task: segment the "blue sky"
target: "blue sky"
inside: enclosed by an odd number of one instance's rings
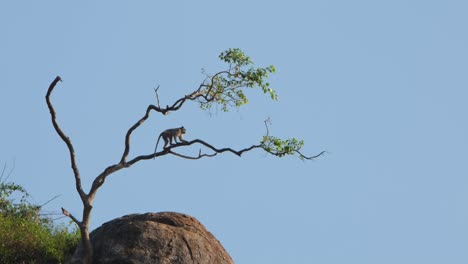
[[[105,167],[120,160],[125,132],[155,100],[153,88],[159,85],[162,104],[168,104],[195,89],[203,79],[202,68],[211,73],[224,68],[217,58],[221,51],[234,47],[243,49],[258,66],[276,65],[278,72],[269,79],[279,95],[279,102],[270,101],[258,91],[249,92],[250,105],[225,114],[220,111],[201,112],[194,103],[168,116],[153,115],[133,136],[133,155],[150,153],[160,132],[167,128],[185,125],[188,139],[199,138],[220,147],[242,148],[258,142],[264,134],[263,119],[272,118],[271,134],[280,137],[297,137],[306,141],[304,152],[312,154],[327,150],[328,154],[314,161],[303,162],[293,158],[278,159],[258,151],[247,153],[241,158],[228,154],[198,161],[167,157],[139,164],[110,176],[96,197],[91,228],[124,214],[165,211],[177,211],[195,216],[219,239],[237,263],[468,263],[468,177],[467,159],[468,139],[467,104],[468,36],[466,32],[468,3],[464,1],[242,1],[82,1],[75,3],[60,1],[1,1],[0,6],[0,112],[2,123],[0,142],[0,162],[15,166],[13,180],[27,188],[38,204],[60,194],[46,209],[58,212],[62,206],[76,215],[81,215],[81,205],[74,184],[66,147],[53,130],[44,98],[48,85],[59,74],[63,79],[53,95],[59,123],[75,145],[77,160],[86,189]],[[183,153],[197,153],[199,148],[187,148]]]

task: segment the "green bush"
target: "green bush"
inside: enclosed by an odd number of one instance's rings
[[[28,194],[21,186],[11,183],[0,182],[0,263],[15,263],[62,263],[70,258],[80,239],[79,232],[76,228],[70,231],[68,227],[64,225],[54,225],[53,221],[49,218],[40,216],[40,206],[30,204],[27,200]],[[17,201],[11,197],[19,194],[21,198]]]

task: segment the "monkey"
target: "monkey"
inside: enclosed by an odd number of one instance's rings
[[[180,143],[179,142],[177,142],[177,138],[182,142],[187,142],[182,137],[182,135],[186,133],[186,129],[182,126],[183,127],[177,128],[168,129],[164,131],[159,135],[155,148],[154,153],[156,153],[157,148],[159,141],[161,138],[162,137],[164,141],[164,147],[163,145],[164,150],[166,148],[168,144],[171,145],[172,145],[172,139],[174,139],[175,143]]]

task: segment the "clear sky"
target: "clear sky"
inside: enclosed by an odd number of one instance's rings
[[[26,187],[36,203],[42,203],[57,195],[61,196],[46,206],[46,210],[58,212],[62,206],[79,217],[82,207],[75,189],[67,149],[53,129],[44,98],[48,85],[59,74],[62,78],[53,95],[59,123],[75,145],[77,160],[87,191],[94,177],[107,166],[118,162],[123,150],[123,139],[128,128],[143,115],[147,105],[155,103],[154,88],[160,85],[160,98],[164,106],[195,89],[203,79],[202,68],[211,73],[224,68],[216,56],[227,48],[241,48],[260,66],[276,65],[278,72],[269,79],[279,95],[279,102],[270,101],[258,91],[249,92],[250,105],[226,114],[220,111],[202,112],[194,103],[168,116],[154,115],[132,135],[133,155],[152,153],[157,135],[164,129],[185,125],[188,139],[199,138],[219,147],[241,148],[258,143],[264,132],[263,119],[272,118],[271,135],[302,138],[306,143],[304,152],[311,155],[327,149],[328,154],[314,161],[271,157],[259,151],[247,153],[241,158],[228,154],[198,161],[191,161],[169,156],[136,165],[109,177],[96,197],[92,219],[92,228],[124,214],[165,211],[177,211],[195,216],[219,239],[237,263],[407,264],[418,263],[468,263],[468,77],[468,2],[451,0],[335,1],[78,1],[1,1],[0,6],[0,113],[1,117],[0,162],[15,166],[12,179]],[[190,147],[183,153],[198,153],[198,147]]]

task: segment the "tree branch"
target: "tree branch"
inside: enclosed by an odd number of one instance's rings
[[[217,153],[230,152],[240,157],[243,153],[251,150],[257,148],[261,148],[261,145],[253,145],[247,148],[246,148],[239,150],[235,150],[231,148],[226,148],[218,149],[211,145],[199,139],[196,139],[194,140],[181,143],[179,144],[182,145],[191,145],[195,143],[198,143],[203,145],[208,148],[209,148]]]
[[[96,177],[89,192],[88,197],[91,203],[93,201],[98,189],[103,185],[108,175],[118,171],[123,168],[126,167],[125,163],[119,163],[107,167],[103,172]]]
[[[75,217],[62,207],[61,209],[63,214],[64,215],[72,219],[72,221],[74,221],[78,226],[79,227],[81,228],[82,227],[82,223],[75,218]]]
[[[54,108],[51,102],[50,97],[53,90],[59,81],[62,81],[58,75],[50,85],[47,92],[46,97],[46,101],[50,112],[53,125],[56,131],[60,137],[66,144],[69,151],[71,166],[75,177],[76,189],[79,194],[82,201],[84,205],[88,205],[87,197],[82,188],[80,174],[76,162],[74,149],[70,139],[67,137],[58,124],[56,120],[56,113]]]
[[[152,110],[164,114],[162,115],[167,115],[171,111],[176,111],[188,100],[195,100],[202,95],[199,91],[203,85],[201,85],[198,89],[190,94],[183,97],[178,100],[171,106],[167,106],[164,109],[154,105],[150,105],[148,106],[144,116],[139,120],[131,127],[128,130],[125,137],[125,147],[119,164],[125,164],[130,150],[130,142],[131,134],[141,125],[149,118],[149,115]],[[155,91],[157,95],[157,88]],[[159,100],[158,103],[159,105]]]
[[[120,161],[120,164],[124,164],[129,153],[130,149],[130,139],[131,135],[133,132],[135,130],[147,120],[151,111],[152,110],[163,113],[163,114],[168,111],[165,111],[160,108],[153,105],[149,105],[146,111],[144,116],[139,120],[131,127],[129,129],[126,134],[125,139],[125,148]]]
[[[213,157],[220,153],[226,152],[230,152],[238,156],[240,156],[245,152],[249,151],[256,148],[261,148],[261,145],[253,145],[247,148],[239,150],[235,150],[231,148],[224,148],[218,149],[211,145],[199,139],[195,139],[195,140],[174,144],[162,150],[162,151],[147,155],[141,155],[136,157],[129,161],[121,165],[126,168],[131,166],[136,163],[142,160],[149,160],[164,155],[171,154],[185,158],[190,159],[198,159],[204,157]],[[192,157],[180,154],[172,151],[172,149],[183,146],[188,146],[196,143],[201,144],[209,148],[215,152],[214,154],[202,154],[200,152],[198,157]]]
[[[308,157],[304,155],[300,152],[298,151],[294,151],[299,154],[301,158],[305,159],[310,160],[317,158],[322,155],[326,153],[326,151],[323,151],[318,154],[314,156]]]
[[[160,87],[160,85],[158,85],[158,87],[154,89],[155,93],[155,94],[157,101],[158,106],[156,106],[160,108],[160,102],[159,98],[158,91]]]
[[[169,153],[182,158],[194,160],[200,159],[204,157],[213,157],[217,155],[219,153],[207,154],[202,154],[200,149],[198,156],[196,157],[189,156],[177,153],[171,150],[169,150]]]

